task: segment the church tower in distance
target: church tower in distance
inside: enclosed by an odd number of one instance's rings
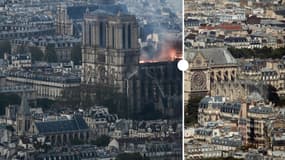
[[[16,124],[17,128],[16,129],[17,135],[25,135],[28,131],[30,127],[31,123],[31,118],[30,107],[28,103],[26,95],[23,93],[21,101],[21,104],[17,112],[16,119]]]

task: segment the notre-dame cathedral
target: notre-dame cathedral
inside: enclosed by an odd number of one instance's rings
[[[185,85],[184,90],[185,94],[184,100],[186,105],[191,97],[199,97],[207,95],[211,95],[211,91],[214,89],[215,85],[222,83],[230,82],[232,83],[236,81],[237,77],[238,68],[237,61],[230,53],[226,48],[211,48],[207,49],[189,49],[185,51],[184,55],[186,59],[190,62],[189,69],[185,72],[184,83]]]
[[[118,86],[121,92],[125,92],[126,87],[124,81],[129,75],[138,69],[139,57],[138,32],[138,25],[135,16],[128,14],[126,10],[115,4],[110,5],[110,1],[103,1],[100,8],[92,12],[86,14],[84,19],[82,51],[83,54],[82,59],[83,74],[82,79],[83,83],[91,84],[94,83],[103,83]],[[108,5],[105,8],[104,5]]]
[[[104,1],[96,1],[99,3],[98,8],[94,11],[87,12],[84,17],[82,48],[82,74],[81,78],[82,84],[91,85],[95,84],[112,86],[116,86],[119,90],[119,92],[124,94],[127,98],[128,104],[131,108],[131,113],[140,113],[147,105],[147,107],[151,106],[166,116],[178,116],[183,112],[175,107],[181,106],[182,88],[182,74],[177,68],[177,61],[169,62],[146,63],[140,64],[139,61],[140,56],[139,35],[139,27],[135,16],[129,14],[127,10],[121,5],[117,4],[112,0],[106,0]]]

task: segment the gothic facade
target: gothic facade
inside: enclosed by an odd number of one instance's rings
[[[138,30],[138,25],[136,19],[136,17],[123,12],[114,6],[112,10],[97,10],[85,15],[83,32],[82,53],[82,66],[83,70],[82,78],[82,82],[88,84],[94,84],[92,83],[113,85],[118,87],[120,92],[126,92],[128,86],[124,82],[131,73],[138,71],[139,59]]]
[[[84,18],[82,46],[82,74],[81,79],[82,85],[104,85],[116,87],[120,93],[127,97],[127,105],[131,108],[128,108],[128,115],[135,115],[135,113],[141,113],[145,109],[153,108],[164,115],[171,116],[179,115],[183,112],[174,107],[177,106],[181,106],[182,86],[182,74],[177,68],[177,61],[167,62],[143,63],[139,63],[140,53],[140,47],[138,42],[139,36],[139,27],[135,16],[129,14],[127,10],[124,6],[115,3],[111,0],[107,1],[96,1],[101,4],[99,9],[85,14]]]
[[[260,95],[260,99],[262,98],[267,99],[268,97],[268,88],[265,83],[264,85],[262,82],[256,82],[249,80],[237,80],[234,82],[230,82],[216,83],[212,85],[210,94],[213,95],[217,95],[226,97],[230,100],[232,101],[237,100],[247,100],[252,97],[252,93],[255,93]]]
[[[238,64],[236,60],[230,53],[227,49],[223,48],[210,48],[206,49],[186,50],[184,54],[185,58],[190,62],[189,69],[185,72],[184,81],[184,99],[186,104],[191,97],[200,96],[211,95],[211,90],[214,85],[218,83],[228,82],[232,82],[236,81],[237,77]]]

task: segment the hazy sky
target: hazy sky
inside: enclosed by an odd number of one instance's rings
[[[182,15],[182,5],[184,0],[166,0],[168,3],[174,6],[176,11],[178,12],[179,11],[180,13],[180,10]]]

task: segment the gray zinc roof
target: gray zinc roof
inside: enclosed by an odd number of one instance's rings
[[[185,51],[185,57],[186,59],[191,61],[195,56],[196,54],[200,52],[209,62],[210,63],[214,65],[234,64],[237,64],[237,61],[226,48],[205,48],[201,49],[189,49]]]
[[[69,120],[48,121],[46,122],[35,122],[36,127],[38,130],[40,134],[58,133],[67,132],[84,130],[89,129],[89,128],[85,121],[81,116],[75,115],[74,115],[73,119]]]
[[[212,144],[222,145],[227,146],[238,147],[242,146],[242,141],[238,139],[227,138],[223,138],[215,137],[212,139]]]
[[[236,114],[237,114],[239,113],[241,108],[241,104],[239,103],[225,103],[221,108],[221,112]]]
[[[263,114],[269,114],[273,112],[273,109],[269,107],[266,107],[262,105],[258,105],[260,106],[256,106],[254,107],[249,109],[248,112],[252,113]]]

